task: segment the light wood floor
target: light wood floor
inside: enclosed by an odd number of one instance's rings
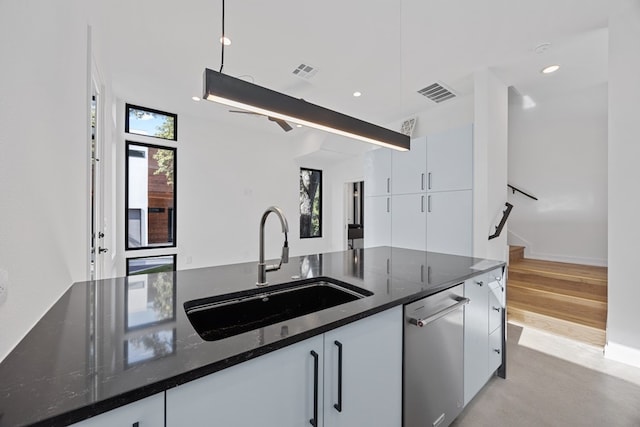
[[[595,345],[604,346],[607,314],[607,268],[529,259],[523,257],[523,247],[511,248],[507,292],[507,311],[508,319]]]

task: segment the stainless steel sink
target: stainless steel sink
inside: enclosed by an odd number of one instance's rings
[[[197,332],[204,340],[215,341],[301,316],[373,295],[370,291],[327,277],[319,277],[234,293],[188,301],[183,304],[188,318]]]

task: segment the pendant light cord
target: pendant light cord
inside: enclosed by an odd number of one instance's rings
[[[224,49],[225,45],[224,41],[225,33],[225,0],[222,0],[222,37],[220,41],[222,45],[221,54],[221,64],[219,72],[222,73],[224,65]]]

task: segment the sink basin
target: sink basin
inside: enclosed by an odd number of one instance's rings
[[[218,340],[328,308],[373,295],[370,291],[327,277],[320,277],[281,284],[234,293],[184,302],[184,309],[191,323],[202,339],[209,341]]]

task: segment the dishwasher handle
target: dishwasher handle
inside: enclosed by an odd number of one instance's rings
[[[417,318],[409,317],[409,323],[415,325],[419,327],[423,327],[447,315],[470,302],[470,299],[465,297],[456,297],[455,299],[457,302],[453,305],[439,311],[435,313],[424,318]]]

